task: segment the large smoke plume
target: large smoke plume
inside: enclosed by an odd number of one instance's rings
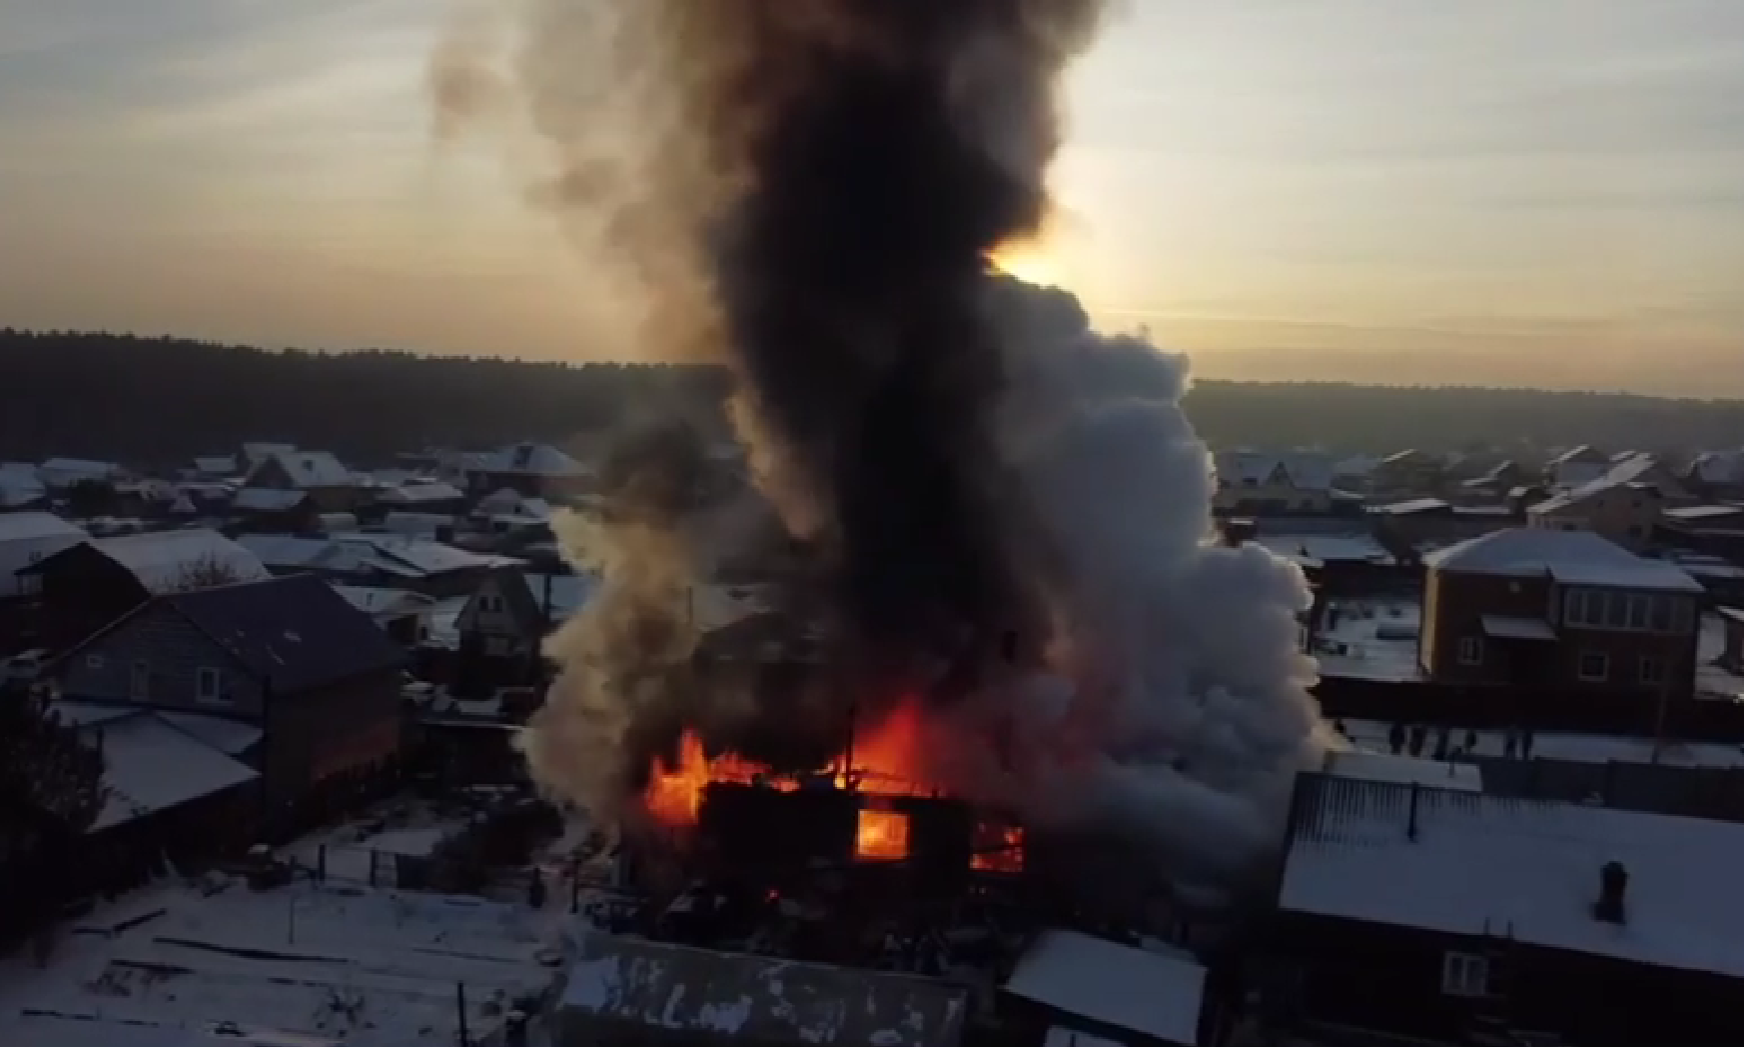
[[[739,380],[733,411],[760,485],[787,530],[813,549],[812,610],[828,630],[831,661],[852,667],[858,684],[777,701],[759,688],[699,675],[693,656],[702,627],[690,582],[709,572],[737,513],[655,496],[626,479],[618,512],[568,534],[574,553],[604,570],[602,594],[551,643],[565,670],[529,735],[534,772],[551,788],[597,811],[632,793],[651,756],[687,725],[740,749],[839,721],[849,701],[867,718],[898,697],[926,704],[937,775],[965,793],[1043,823],[1126,835],[1182,887],[1220,887],[1270,846],[1294,773],[1322,742],[1307,690],[1313,665],[1295,650],[1296,615],[1308,601],[1299,573],[1255,548],[1227,549],[1209,543],[1210,459],[1180,410],[1186,363],[1138,338],[1098,336],[1071,295],[1022,285],[991,271],[993,250],[1036,233],[1048,210],[1044,173],[1059,141],[1055,81],[1103,20],[1098,0],[520,0],[518,49],[508,78],[558,164],[538,193],[619,282],[624,353],[725,362]],[[480,84],[498,84],[453,42],[441,52],[433,83],[447,123],[477,107]],[[680,444],[642,442],[642,471],[696,464]]]

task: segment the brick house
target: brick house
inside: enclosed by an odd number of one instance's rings
[[[400,682],[405,653],[378,625],[314,575],[298,575],[155,597],[60,658],[53,676],[66,698],[198,713],[260,728],[264,736],[257,755],[269,812],[281,818],[330,803],[333,793],[343,794],[399,756],[401,733]]]
[[[1686,697],[1692,690],[1697,652],[1699,583],[1673,564],[1644,559],[1590,532],[1515,528],[1479,537],[1429,554],[1419,654],[1420,665],[1431,679],[1450,683],[1509,684],[1563,691],[1630,690]]]

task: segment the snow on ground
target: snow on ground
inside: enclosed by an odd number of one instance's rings
[[[381,884],[392,875],[393,861],[377,859],[373,855],[421,858],[431,856],[442,841],[460,833],[479,815],[476,808],[461,806],[445,808],[409,797],[397,797],[374,806],[356,817],[306,836],[283,849],[284,856],[307,869],[317,868],[324,847],[328,880],[357,884]],[[375,864],[377,879],[371,880],[371,863]]]
[[[1722,667],[1718,662],[1725,650],[1727,623],[1721,614],[1707,614],[1702,617],[1698,649],[1696,679],[1696,698],[1727,701],[1744,701],[1744,676]]]
[[[1356,678],[1389,681],[1413,681],[1423,678],[1418,659],[1418,640],[1421,618],[1421,603],[1416,597],[1364,597],[1331,600],[1312,643],[1311,654],[1319,661],[1321,676]]]
[[[1532,757],[1583,763],[1656,763],[1652,738],[1557,732],[1533,732]],[[1657,762],[1670,767],[1744,768],[1744,748],[1715,743],[1669,741],[1660,747]],[[1453,749],[1465,749],[1470,741],[1475,743],[1470,750],[1474,756],[1505,757],[1507,731],[1452,729],[1449,740]],[[1342,720],[1346,734],[1357,747],[1379,753],[1390,753],[1388,735],[1392,725],[1382,721]],[[1425,755],[1436,746],[1436,729],[1431,727]]]
[[[475,1042],[485,1042],[519,1003],[543,997],[555,986],[560,921],[510,905],[469,897],[299,884],[258,893],[237,882],[211,897],[181,885],[140,892],[65,929],[46,968],[35,966],[27,951],[0,964],[0,1043],[60,1047],[150,1047],[199,1043],[225,1022],[245,1034],[271,1032],[279,1041],[350,1047],[448,1047],[458,1041],[458,986],[465,985],[466,1025]]]

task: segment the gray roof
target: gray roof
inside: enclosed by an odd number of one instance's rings
[[[365,613],[357,609],[317,575],[299,574],[258,582],[205,589],[160,598],[241,662],[251,674],[269,682],[277,693],[302,691],[369,672],[399,668],[405,658],[399,646]]]
[[[706,950],[593,932],[584,937],[564,991],[558,1021],[573,1036],[599,1033],[599,1025],[630,1025],[680,1036],[731,1039],[754,1043],[815,1043],[870,1044],[880,1047],[951,1047],[960,1041],[965,1009],[964,993],[955,986],[933,979]]]

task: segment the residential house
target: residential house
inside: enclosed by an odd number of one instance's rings
[[[1132,947],[1069,930],[1051,929],[1042,931],[1019,958],[1002,989],[999,1011],[1010,1043],[1044,1047],[1104,1047],[1109,1044],[1193,1047],[1222,1042],[1215,1009],[1207,1000],[1207,970],[1189,952],[1168,946]]]
[[[1650,544],[1657,524],[1667,505],[1689,500],[1688,492],[1666,467],[1650,455],[1635,455],[1614,463],[1594,479],[1527,508],[1530,526],[1563,531],[1588,530],[1626,547],[1639,550]]]
[[[0,462],[0,512],[15,512],[39,510],[47,507],[48,489],[39,476],[38,467],[32,463]]]
[[[488,574],[502,569],[521,567],[519,560],[488,554],[475,553],[438,542],[389,534],[357,532],[315,538],[286,535],[242,535],[237,541],[252,552],[275,574],[314,572],[334,582],[353,585],[411,589],[437,598],[470,596]]]
[[[1212,507],[1220,515],[1255,516],[1324,516],[1332,513],[1334,497],[1331,479],[1332,460],[1327,456],[1311,452],[1272,454],[1244,451],[1220,453],[1216,459],[1217,489]]]
[[[80,459],[56,457],[43,462],[38,468],[38,477],[43,484],[52,491],[62,491],[84,482],[112,483],[127,476],[126,470],[117,463]]]
[[[414,479],[380,490],[375,496],[377,503],[393,511],[409,511],[421,513],[440,513],[452,515],[460,511],[466,499],[465,493],[454,485],[434,480]]]
[[[429,614],[434,601],[431,597],[406,589],[341,585],[334,585],[335,591],[354,607],[370,616],[382,630],[403,647],[413,648],[427,639]]]
[[[79,642],[156,595],[257,580],[267,577],[266,567],[245,548],[212,530],[198,528],[89,539],[66,547],[20,572],[26,586],[40,592],[46,645],[59,649]]]
[[[1510,491],[1521,484],[1527,475],[1520,465],[1512,460],[1504,460],[1488,468],[1479,475],[1462,481],[1460,485],[1460,492],[1464,499],[1483,504],[1493,504],[1505,501]]]
[[[269,455],[251,468],[244,482],[244,488],[263,489],[284,492],[301,492],[307,494],[322,512],[351,512],[362,502],[362,489],[350,471],[334,456],[328,452],[278,451]]]
[[[1563,451],[1553,456],[1546,465],[1543,479],[1548,487],[1563,489],[1579,487],[1603,476],[1613,464],[1610,456],[1594,447],[1583,444]]]
[[[1701,555],[1718,557],[1734,563],[1744,564],[1744,506],[1726,505],[1694,505],[1669,507],[1664,510],[1655,529],[1655,544],[1670,549]]]
[[[400,681],[405,653],[373,620],[312,574],[157,595],[63,655],[53,673],[62,695],[80,701],[117,703],[217,717],[262,730],[258,761],[270,818],[281,827],[324,808],[397,759],[401,736]]]
[[[1446,480],[1446,461],[1443,456],[1416,449],[1407,449],[1384,457],[1371,472],[1369,486],[1370,497],[1401,499],[1441,494]]]
[[[213,455],[209,456],[196,456],[193,460],[191,468],[184,470],[186,478],[196,480],[221,481],[236,477],[243,471],[242,464],[237,455]]]
[[[462,465],[468,491],[478,494],[510,488],[530,497],[565,499],[584,492],[593,484],[593,471],[551,444],[525,442],[505,447],[491,453],[471,458]]]
[[[1691,492],[1702,498],[1713,501],[1744,501],[1744,449],[1701,453],[1694,459],[1680,477]]]
[[[63,887],[70,896],[129,888],[142,884],[159,871],[166,857],[186,867],[208,858],[240,854],[253,843],[261,811],[258,771],[247,762],[247,755],[261,739],[260,729],[203,713],[153,709],[136,703],[97,703],[59,699],[47,707],[54,720],[75,730],[81,742],[102,756],[101,805],[63,874],[71,880]]]
[[[1279,970],[1268,1006],[1286,1025],[1318,1042],[1367,1042],[1362,1033],[1408,1038],[1415,1043],[1554,1043],[1582,1047],[1744,1043],[1744,1012],[1733,1004],[1744,990],[1744,908],[1732,903],[1734,870],[1744,863],[1744,824],[1340,776],[1305,774],[1298,780],[1269,942]]]
[[[1505,505],[1458,506],[1440,498],[1425,497],[1369,507],[1368,512],[1378,538],[1390,548],[1402,552],[1472,538],[1519,523],[1524,518]]]
[[[0,513],[0,601],[33,595],[37,587],[33,576],[20,577],[16,573],[89,538],[85,530],[52,514],[43,512]]]
[[[1644,559],[1591,532],[1516,528],[1500,531],[1431,553],[1424,560],[1428,570],[1419,646],[1419,663],[1432,679],[1451,683],[1520,685],[1567,692],[1628,691],[1661,699],[1690,696],[1697,651],[1697,608],[1702,586],[1674,564]]]
[[[1357,455],[1336,460],[1332,467],[1332,485],[1337,489],[1359,493],[1366,493],[1374,470],[1380,464],[1380,458],[1372,455]]]
[[[260,533],[305,533],[317,529],[321,514],[320,505],[310,492],[296,489],[285,490],[262,487],[245,487],[235,492],[227,508],[238,530]]]
[[[526,684],[538,678],[540,643],[550,627],[548,617],[521,570],[498,570],[484,579],[466,602],[455,621],[459,636],[456,690],[462,694],[490,694],[500,687]]]
[[[296,453],[297,449],[296,444],[287,442],[255,441],[244,443],[239,463],[244,474],[251,471],[275,455]]]

